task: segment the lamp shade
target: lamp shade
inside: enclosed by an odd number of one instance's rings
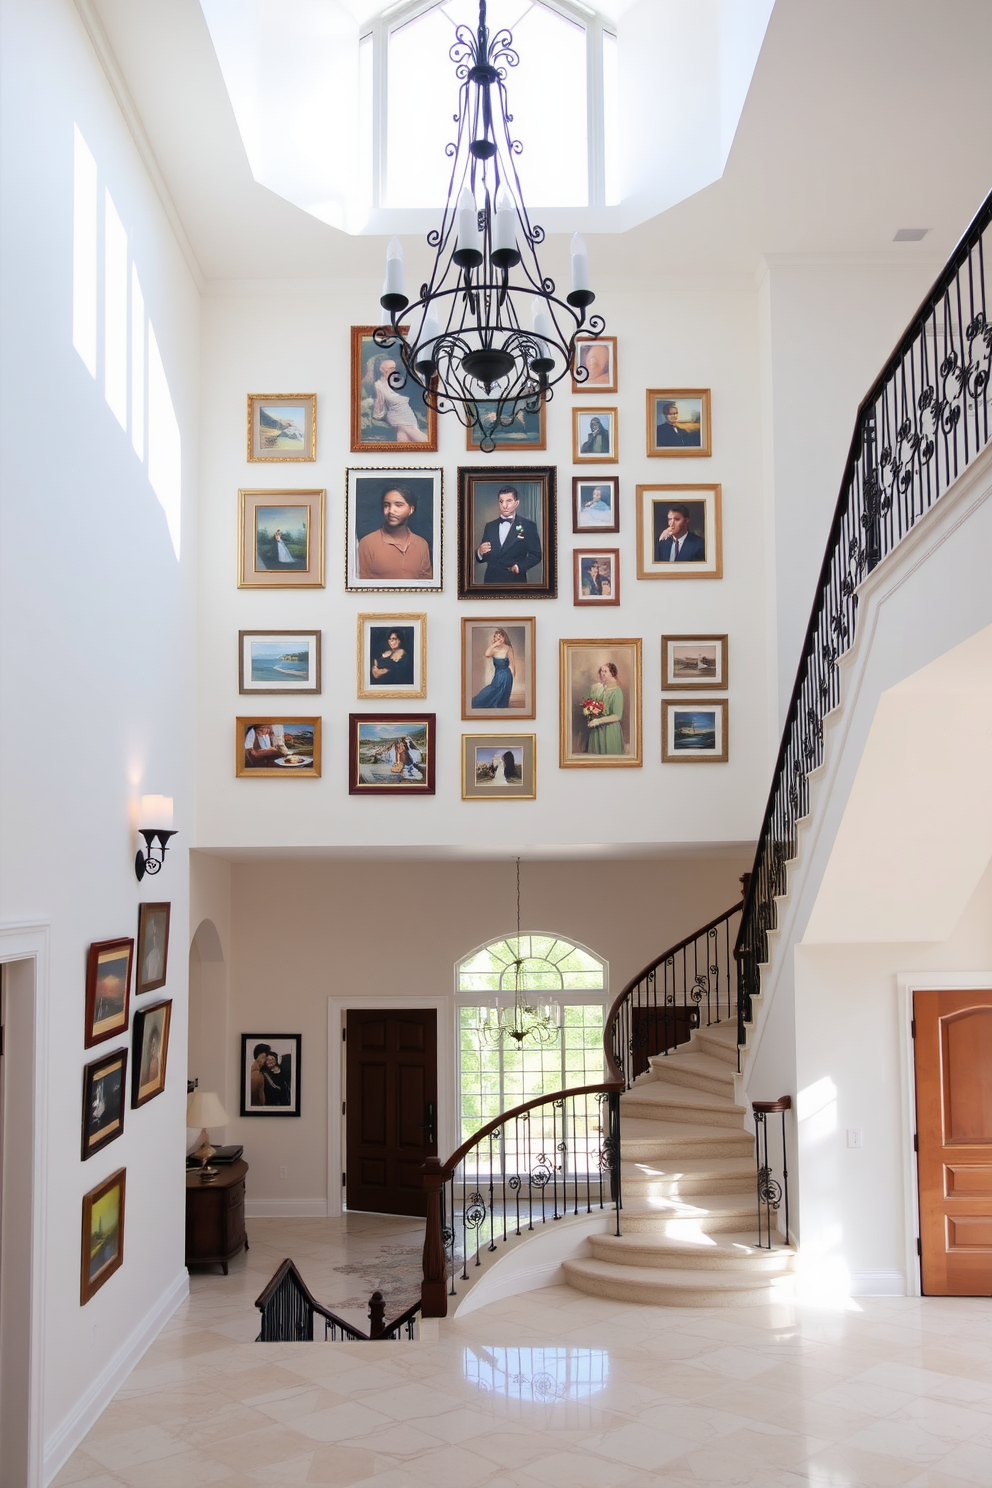
[[[158,794],[150,794],[141,796],[138,827],[150,830],[172,830],[174,817],[173,798]]]
[[[189,1100],[187,1110],[187,1125],[192,1128],[214,1128],[227,1125],[229,1119],[216,1092],[196,1090]]]

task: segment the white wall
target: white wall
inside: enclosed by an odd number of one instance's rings
[[[36,1258],[44,1289],[43,1427],[50,1475],[99,1409],[119,1370],[184,1287],[182,1143],[186,1030],[187,849],[193,828],[191,689],[198,309],[197,292],[73,6],[65,0],[35,0],[3,7],[3,380],[0,404],[3,468],[3,761],[0,770],[0,919],[51,921],[50,1059],[47,1074],[47,1238]],[[79,1160],[83,1064],[127,1039],[86,1052],[83,1043],[86,954],[91,941],[135,934],[138,901],[163,898],[173,902],[169,995],[173,998],[172,1053],[166,1094],[127,1116],[124,1136],[84,1164]],[[94,377],[73,346],[73,126],[81,132],[96,163],[101,213],[107,189],[123,226],[155,333],[182,443],[183,561],[178,561],[155,479],[168,504],[171,419],[159,387],[145,416],[145,460],[141,461],[105,399],[104,282],[102,268],[86,288],[97,297],[97,365]],[[79,1302],[81,1201],[83,1194],[121,1165],[127,1169],[125,1264],[84,1309]],[[135,808],[142,791],[173,795],[180,834],[163,873],[138,887],[133,873]]]

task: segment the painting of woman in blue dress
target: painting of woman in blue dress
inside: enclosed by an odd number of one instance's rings
[[[485,660],[492,662],[493,673],[491,679],[472,699],[472,708],[508,708],[516,671],[514,649],[505,631],[498,627],[494,630],[492,643],[484,651]]]

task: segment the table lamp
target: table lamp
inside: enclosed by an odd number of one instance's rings
[[[187,1125],[193,1127],[202,1127],[200,1144],[193,1155],[201,1161],[200,1177],[202,1181],[209,1181],[217,1176],[219,1169],[207,1165],[215,1150],[210,1143],[206,1128],[226,1126],[229,1120],[217,1093],[197,1089],[189,1099],[187,1109]]]

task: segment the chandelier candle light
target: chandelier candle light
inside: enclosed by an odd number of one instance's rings
[[[486,0],[480,0],[478,33],[459,25],[449,52],[460,81],[456,141],[446,147],[453,165],[441,227],[428,234],[427,244],[437,251],[432,271],[413,304],[405,295],[403,247],[395,236],[388,245],[385,280],[380,303],[390,322],[377,327],[373,340],[384,349],[398,344],[401,363],[388,380],[399,391],[410,379],[438,412],[454,411],[464,425],[476,429],[482,451],[495,448],[494,431],[511,426],[519,409],[535,412],[574,365],[577,336],[598,337],[606,328],[600,315],[585,318],[592,300],[586,245],[576,232],[571,241],[571,288],[564,300],[557,296],[555,282],[542,272],[536,249],[545,239],[544,229],[530,222],[513,158],[523,147],[511,137],[505,82],[507,68],[519,64],[509,29],[490,35],[486,23]],[[483,424],[478,407],[481,398],[495,404],[496,424]],[[574,366],[573,379],[580,384],[589,376],[584,366]],[[411,328],[405,336],[398,331],[401,319]],[[516,282],[509,281],[512,269],[520,269]],[[532,313],[524,313],[528,296]]]
[[[514,998],[512,1007],[496,1005],[483,1010],[481,1021],[481,1034],[484,1041],[492,1045],[499,1045],[508,1039],[516,1043],[518,1049],[528,1037],[537,1043],[548,1044],[556,1042],[560,1034],[561,1018],[561,1005],[556,999],[546,999],[539,1005],[535,1005],[521,995],[521,971],[526,959],[521,955],[520,858],[515,859],[516,871],[516,919],[515,958],[500,976],[500,991],[512,969]]]

